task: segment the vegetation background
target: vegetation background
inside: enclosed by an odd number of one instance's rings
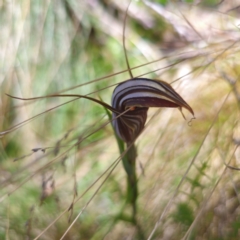
[[[185,111],[186,121],[177,109],[151,109],[145,129],[137,141],[137,171],[139,188],[137,222],[133,223],[129,217],[130,207],[126,205],[126,175],[120,160],[117,144],[112,128],[105,110],[102,106],[85,99],[67,98],[55,98],[30,101],[22,101],[10,98],[5,93],[24,98],[42,96],[54,93],[67,93],[88,95],[110,104],[113,90],[117,84],[129,78],[123,47],[124,17],[129,1],[65,0],[32,1],[28,0],[14,1],[0,1],[0,22],[1,26],[0,49],[0,129],[1,133],[0,158],[0,239],[162,239],[239,239],[240,235],[240,179],[239,174],[240,152],[239,148],[240,140],[239,110],[240,104],[240,45],[239,16],[240,2],[231,0],[179,1],[158,0],[152,1],[132,1],[128,10],[125,32],[126,50],[134,76],[161,79],[171,84],[194,110],[196,118],[189,124],[191,117]]]

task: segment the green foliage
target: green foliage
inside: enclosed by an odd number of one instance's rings
[[[186,203],[179,203],[177,206],[176,212],[172,216],[175,222],[178,223],[185,225],[186,225],[186,227],[191,225],[194,219],[194,216],[192,208]]]
[[[233,239],[237,239],[238,237],[240,226],[240,219],[238,218],[237,217],[236,221],[233,222],[232,227],[232,231],[229,235],[229,238]]]
[[[20,148],[19,143],[16,139],[12,139],[8,141],[4,148],[5,155],[6,153],[10,158],[14,158],[16,156],[21,153],[21,146]],[[4,158],[1,159],[4,160]]]

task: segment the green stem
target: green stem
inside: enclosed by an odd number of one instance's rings
[[[140,239],[146,239],[144,235],[144,231],[142,231],[141,227],[138,223],[137,218],[136,220],[137,209],[137,205],[138,189],[136,171],[136,163],[137,151],[136,146],[132,143],[127,143],[127,147],[128,151],[127,152],[122,158],[122,160],[123,166],[127,175],[127,187],[126,200],[126,204],[131,204],[133,211],[132,215],[130,218],[126,215],[123,214],[123,211],[120,211],[120,214],[116,217],[114,222],[113,225],[118,220],[122,220],[128,222],[130,222],[136,226],[139,240]],[[124,153],[125,149],[125,144],[118,136],[113,127],[115,138],[116,138],[120,154],[122,155]],[[110,121],[112,120],[112,116],[108,109],[104,108],[108,116]]]
[[[129,149],[125,156],[123,158],[123,165],[125,170],[127,174],[127,202],[131,204],[133,209],[133,220],[135,220],[137,210],[136,205],[138,193],[137,183],[136,170],[136,148],[134,144],[127,144],[127,146]]]

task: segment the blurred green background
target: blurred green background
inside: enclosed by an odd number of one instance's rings
[[[124,18],[129,1],[66,0],[56,1],[0,1],[0,24],[1,28],[0,47],[0,129],[1,133],[0,156],[0,239],[60,239],[68,229],[65,239],[240,239],[239,197],[240,183],[239,170],[240,152],[238,148],[240,142],[239,113],[240,99],[239,76],[240,72],[239,33],[239,1],[219,1],[215,0],[197,1],[132,1],[128,10],[125,31],[126,52],[134,75],[163,80],[170,83],[194,110],[196,118],[189,124],[191,116],[185,111],[186,121],[177,109],[150,109],[145,130],[137,140],[137,169],[139,193],[138,202],[137,223],[130,222],[128,216],[131,209],[126,204],[126,175],[121,163],[115,137],[105,110],[102,106],[85,99],[58,98],[24,101],[9,98],[5,93],[24,98],[43,96],[54,93],[77,94],[87,95],[110,104],[112,92],[117,84],[130,78],[124,55],[123,40]],[[117,159],[118,164],[111,174],[109,168]]]

